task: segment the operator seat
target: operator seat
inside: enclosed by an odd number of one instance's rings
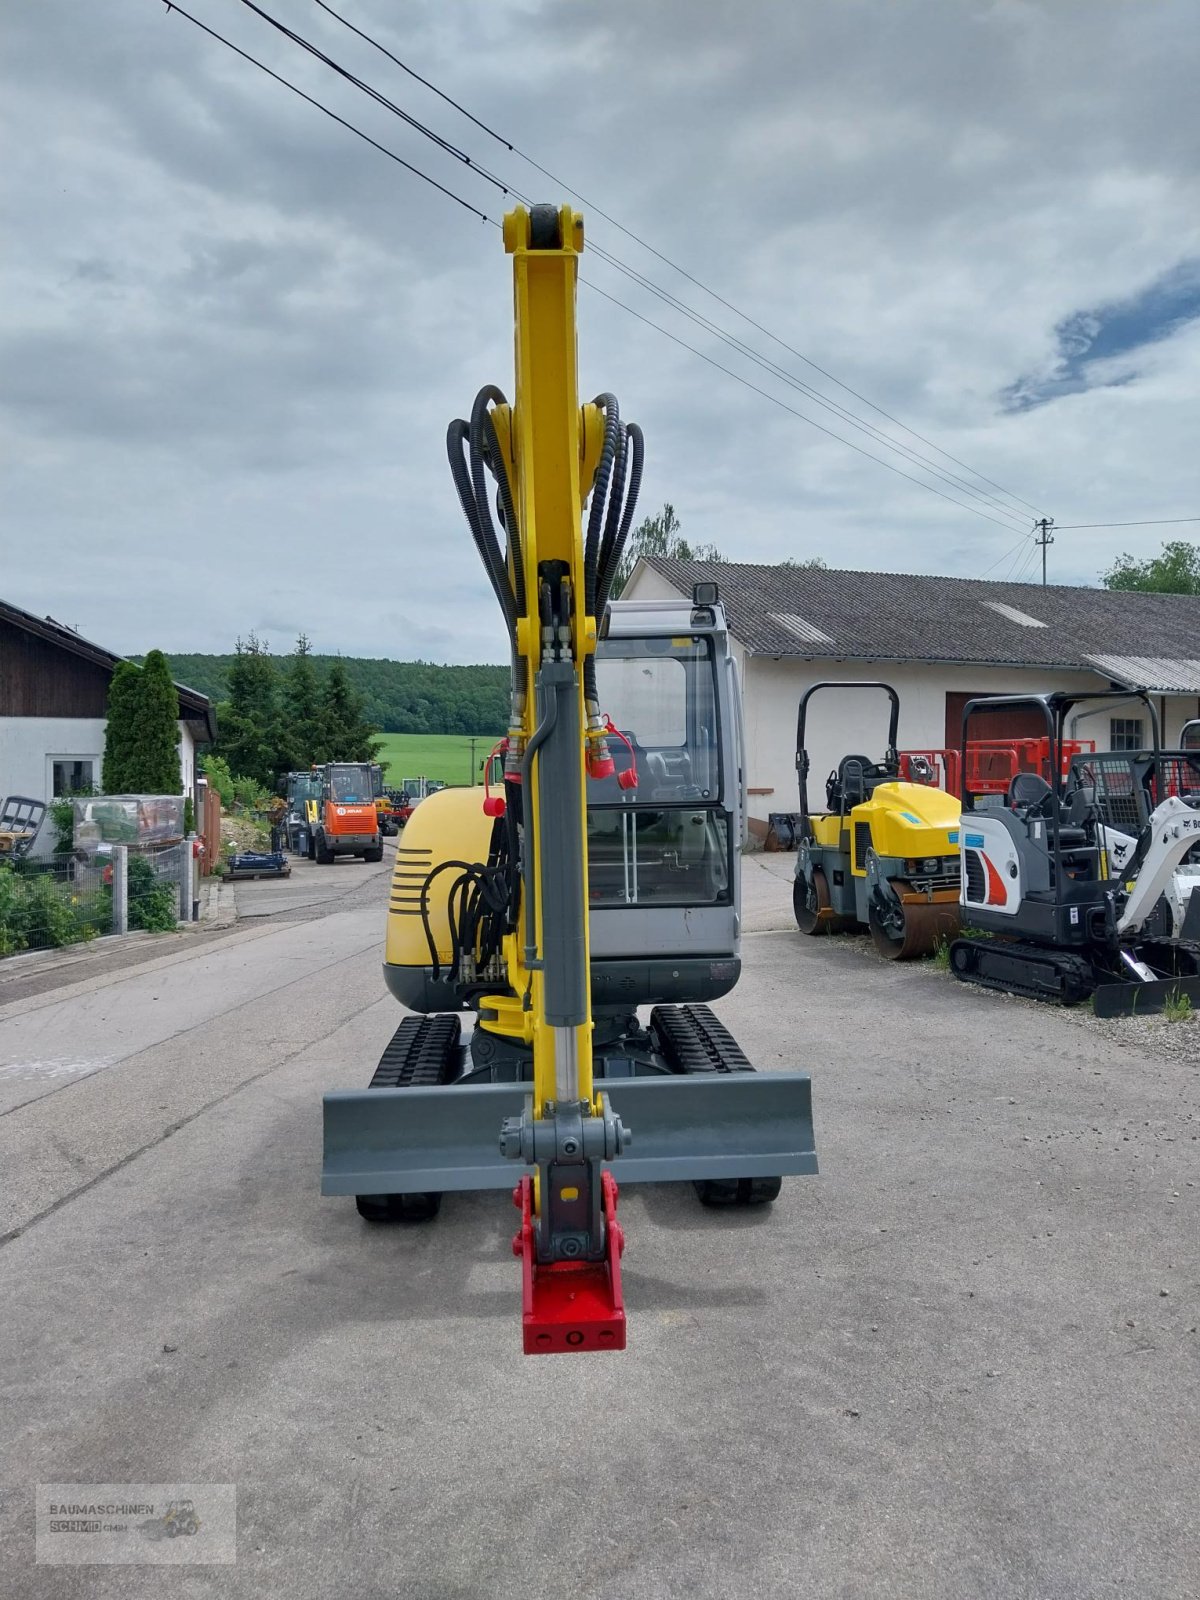
[[[837,770],[836,783],[841,802],[841,809],[848,811],[865,801],[870,791],[870,778],[877,764],[868,757],[861,755],[846,755],[841,761]]]
[[[1026,820],[1035,817],[1050,819],[1053,815],[1054,788],[1039,774],[1028,772],[1018,772],[1011,778],[1007,798],[1008,806]],[[1090,844],[1087,830],[1081,825],[1085,809],[1073,796],[1067,810],[1068,821],[1061,821],[1058,830],[1059,849],[1064,852],[1086,850]]]
[[[1010,782],[1007,797],[1007,804],[1011,810],[1023,810],[1028,816],[1033,814],[1048,815],[1049,809],[1045,803],[1054,795],[1051,785],[1037,773],[1020,771],[1014,774]]]
[[[666,759],[659,751],[649,751],[643,756],[642,761],[648,781],[649,799],[658,800],[674,797],[675,789],[670,783]]]

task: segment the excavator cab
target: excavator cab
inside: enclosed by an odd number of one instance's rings
[[[744,823],[733,660],[721,606],[697,610],[676,604],[615,602],[609,609],[596,657],[600,700],[617,732],[608,739],[615,760],[613,773],[587,779],[588,893],[593,1006],[606,1011],[662,1001],[693,1002],[717,999],[732,988],[739,974],[740,880],[736,865]]]

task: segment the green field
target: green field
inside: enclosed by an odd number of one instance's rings
[[[381,748],[378,759],[384,768],[385,782],[389,787],[398,787],[402,780],[421,776],[454,785],[465,785],[469,782],[481,782],[480,765],[496,742],[495,736],[481,735],[475,740],[474,767],[472,774],[471,744],[469,735],[439,735],[386,733],[377,736]]]

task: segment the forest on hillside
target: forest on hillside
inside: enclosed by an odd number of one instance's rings
[[[340,660],[352,687],[363,697],[365,717],[383,732],[501,735],[507,725],[509,669],[498,665],[452,666],[369,658],[339,657],[313,654],[310,658],[318,673],[324,677],[333,661]],[[235,654],[172,654],[169,660],[175,680],[204,694],[216,703],[229,699],[229,673]],[[270,659],[281,673],[287,669],[291,655],[272,655]]]

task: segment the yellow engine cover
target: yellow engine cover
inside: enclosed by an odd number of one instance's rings
[[[415,808],[400,837],[390,889],[385,958],[388,965],[422,968],[430,966],[429,948],[421,916],[421,890],[431,872],[446,861],[487,862],[494,820],[483,813],[483,787],[440,790],[426,797]],[[462,869],[448,868],[433,881],[425,903],[440,962],[448,963],[452,957],[448,910],[448,894]]]
[[[850,816],[852,831],[862,824],[869,825],[872,846],[877,856],[904,858],[957,855],[961,807],[959,799],[931,786],[899,781],[878,785],[869,799],[852,810]],[[856,864],[853,870],[860,877],[865,870]]]
[[[826,848],[850,850],[848,824],[844,824],[844,819],[836,813],[810,815],[809,824],[812,836],[817,844]]]

